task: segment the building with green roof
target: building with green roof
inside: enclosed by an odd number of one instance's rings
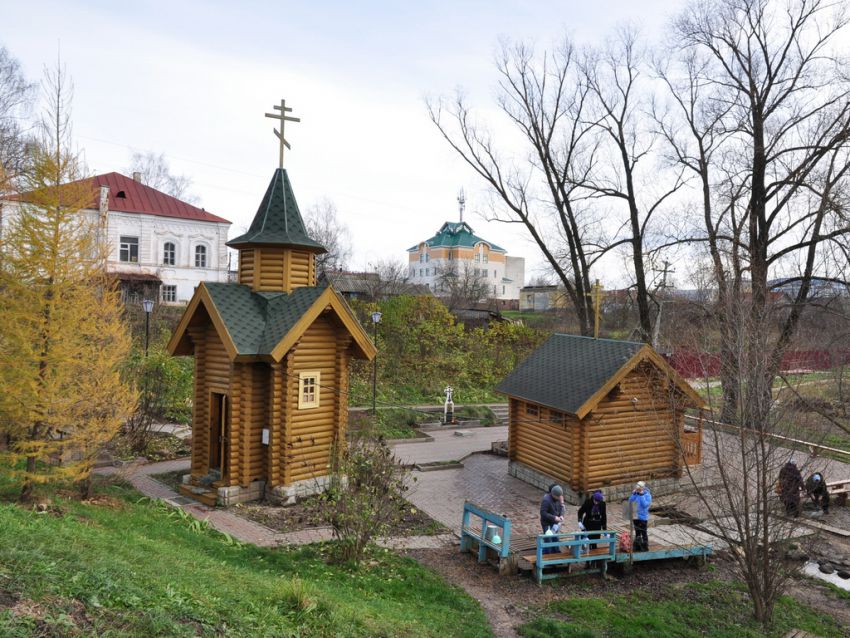
[[[461,220],[457,222],[446,221],[434,236],[408,248],[409,278],[411,283],[426,286],[438,296],[448,296],[461,285],[468,290],[474,291],[473,296],[498,301],[502,307],[513,307],[518,305],[519,291],[524,284],[525,272],[524,258],[508,256],[505,249],[476,235],[469,224]]]

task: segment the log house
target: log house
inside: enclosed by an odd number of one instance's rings
[[[277,169],[248,232],[226,244],[239,250],[238,283],[202,283],[196,290],[167,348],[172,355],[192,355],[195,359],[191,473],[185,477],[182,492],[202,502],[226,505],[259,498],[267,491],[285,503],[324,489],[333,454],[345,440],[349,363],[352,357],[372,360],[376,348],[343,299],[329,286],[316,286],[315,255],[326,250],[308,236],[285,169]]]
[[[698,467],[701,463],[701,428],[685,428],[684,410],[704,407],[702,397],[647,344],[560,334],[555,334],[514,369],[496,388],[509,398],[509,470],[512,475],[545,489],[552,483],[562,484],[567,501],[576,505],[592,490],[603,488],[610,497],[628,493],[636,480],[652,481],[657,486],[674,486],[684,474],[686,466]]]

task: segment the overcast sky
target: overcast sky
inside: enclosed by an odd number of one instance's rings
[[[526,278],[531,279],[542,259],[519,226],[485,222],[477,213],[485,204],[484,185],[457,158],[428,119],[424,96],[448,95],[463,86],[474,105],[492,109],[496,80],[492,56],[500,36],[530,40],[545,48],[566,31],[580,43],[596,43],[624,22],[639,24],[649,39],[655,39],[682,0],[602,0],[595,3],[491,0],[484,2],[244,2],[152,1],[28,2],[0,0],[4,27],[0,40],[21,62],[30,79],[40,79],[44,65],[54,65],[58,51],[74,83],[73,117],[75,138],[92,172],[123,171],[133,151],[164,152],[174,171],[191,177],[193,191],[207,210],[233,221],[232,237],[249,225],[277,163],[278,149],[271,120],[262,116],[284,97],[302,122],[287,126],[287,167],[302,212],[323,197],[336,202],[342,221],[350,228],[355,252],[351,267],[364,269],[377,259],[395,258],[406,261],[406,249],[433,234],[444,221],[457,219],[457,191],[463,186],[468,198],[466,219],[479,235],[527,259]],[[601,273],[603,280],[620,278],[613,272]]]

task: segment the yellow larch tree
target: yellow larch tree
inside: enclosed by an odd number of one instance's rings
[[[124,323],[120,299],[105,270],[105,231],[98,218],[80,210],[92,207],[95,195],[91,182],[85,178],[78,156],[71,149],[64,74],[59,68],[44,81],[47,105],[39,142],[31,147],[31,170],[23,181],[23,188],[2,235],[0,268],[0,381],[0,434],[5,433],[9,443],[3,454],[7,468],[21,483],[21,501],[31,500],[35,484],[57,479],[79,481],[84,496],[90,489],[89,479],[95,455],[104,443],[111,440],[136,405],[135,391],[120,379],[119,370],[132,345]]]

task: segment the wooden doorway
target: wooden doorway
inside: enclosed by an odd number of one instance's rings
[[[228,474],[227,462],[229,455],[229,417],[230,407],[226,394],[213,392],[210,396],[210,437],[209,466],[210,470],[219,470],[222,479]]]

